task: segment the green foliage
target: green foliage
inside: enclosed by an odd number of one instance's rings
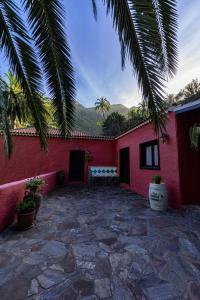
[[[163,178],[159,175],[154,175],[152,179],[153,183],[157,184],[161,184],[160,183],[162,179]]]
[[[46,181],[38,177],[34,177],[36,178],[33,178],[29,180],[28,181],[26,184],[26,188],[29,189],[37,189],[41,186],[46,184]]]
[[[25,0],[21,1],[7,0],[0,0],[0,48],[8,59],[10,68],[20,85],[27,105],[31,114],[31,119],[40,139],[41,148],[46,150],[48,129],[46,118],[46,111],[44,103],[39,95],[42,93],[43,78],[45,78],[50,96],[53,102],[53,114],[63,136],[67,135],[72,128],[74,117],[74,100],[75,94],[74,77],[70,49],[64,31],[64,11],[61,0]],[[164,82],[167,76],[171,76],[175,73],[177,64],[177,22],[176,1],[166,0],[149,1],[133,0],[103,0],[108,12],[112,15],[114,27],[118,33],[121,46],[122,62],[124,67],[126,57],[130,60],[143,96],[143,100],[146,105],[148,115],[153,122],[155,131],[164,130],[166,118],[164,100]],[[1,96],[1,109],[3,109],[1,120],[7,148],[10,157],[12,143],[8,142],[11,138],[8,123],[8,117],[5,111],[5,102]],[[109,107],[108,103],[100,108],[104,120]],[[97,13],[96,0],[91,1],[95,17]],[[21,11],[25,12],[25,16],[21,18]]]
[[[200,149],[200,125],[196,124],[190,128],[189,132],[190,140],[191,148],[196,151],[199,151]]]
[[[200,98],[200,83],[197,78],[195,79],[194,79],[182,89],[176,94],[169,94],[166,100],[167,105],[168,107],[171,106],[176,105],[187,102],[193,101]]]
[[[73,71],[71,63],[70,50],[64,32],[64,23],[63,8],[59,0],[39,1],[25,0],[17,3],[13,0],[2,0],[0,3],[0,47],[8,59],[10,68],[20,85],[28,107],[31,113],[33,124],[39,136],[42,149],[45,149],[47,145],[47,130],[46,113],[43,102],[39,96],[42,92],[41,88],[43,84],[42,76],[47,79],[48,90],[54,103],[55,116],[62,134],[66,135],[68,131],[72,126],[74,97],[75,90],[74,86]],[[8,141],[9,128],[4,132],[5,138]],[[27,15],[22,20],[21,15],[21,11],[25,11]],[[24,19],[28,19],[29,33],[27,30],[27,24],[24,23]],[[6,122],[4,117],[2,122]]]
[[[12,73],[13,72],[9,71],[5,74],[6,80],[0,78],[2,89],[3,94],[6,101],[6,106],[7,114],[9,121],[11,130],[17,127],[17,123],[19,124],[24,123],[26,122],[28,113],[28,107],[22,90],[18,80],[16,78]]]
[[[141,107],[135,107],[137,108],[133,108],[129,110],[128,114],[128,118],[127,122],[128,128],[132,128],[132,127],[136,126],[141,123],[148,119],[148,115],[146,111],[141,109],[139,108]]]
[[[23,202],[17,204],[16,209],[17,212],[20,213],[27,213],[32,212],[35,208],[35,204],[34,197],[32,195],[28,195],[27,197],[26,195],[23,201]]]
[[[119,38],[121,44],[122,62],[124,67],[125,58],[129,59],[135,72],[138,82],[138,84],[141,89],[144,103],[146,104],[148,115],[153,122],[154,128],[156,132],[165,130],[166,116],[165,105],[164,81],[167,76],[173,76],[176,70],[177,64],[177,21],[176,2],[170,0],[146,1],[136,0],[130,1],[126,0],[122,1],[114,0],[104,0],[107,9],[111,14],[113,18],[115,28],[118,32]]]
[[[114,112],[109,115],[108,116],[105,120],[103,124],[103,131],[104,135],[109,136],[116,136],[123,132],[125,130],[126,126],[126,118],[122,115],[117,112]]]
[[[108,98],[102,97],[98,99],[97,100],[95,103],[95,110],[100,112],[102,114],[103,118],[104,120],[105,118],[105,113],[110,111],[110,106],[111,108],[110,102],[106,99]]]

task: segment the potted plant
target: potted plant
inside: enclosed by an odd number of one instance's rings
[[[64,185],[65,179],[65,172],[62,170],[60,170],[57,174],[57,179],[56,177],[57,185]]]
[[[26,185],[26,191],[25,198],[29,196],[30,195],[32,196],[35,203],[35,220],[37,215],[37,214],[39,210],[39,206],[40,208],[42,198],[43,198],[41,193],[38,192],[39,188],[40,188],[46,184],[46,181],[40,178],[36,177],[33,178],[29,180],[28,181]]]
[[[33,225],[33,223],[35,215],[35,202],[33,198],[33,195],[26,195],[21,203],[17,204],[16,208],[17,216],[17,221],[18,229],[23,230],[25,230],[31,228]]]
[[[152,179],[152,181],[154,182],[150,183],[149,190],[149,196],[150,206],[153,210],[162,211],[166,210],[168,205],[168,196],[166,186],[165,184],[161,182],[162,179],[160,175],[154,175]]]
[[[38,177],[34,177],[34,178],[29,179],[27,183],[26,184],[26,189],[27,189],[32,193],[36,193],[41,186],[45,185],[46,182],[44,182],[46,181]]]
[[[89,151],[85,151],[85,161],[88,162],[92,161],[92,156],[90,152]]]

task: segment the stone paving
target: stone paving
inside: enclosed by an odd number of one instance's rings
[[[61,300],[95,300],[99,299],[110,300],[129,300],[133,299],[168,300],[196,300],[200,298],[200,221],[197,215],[193,216],[189,211],[178,212],[171,210],[164,213],[155,212],[150,209],[146,200],[140,196],[117,187],[102,187],[92,188],[77,186],[59,188],[43,201],[35,227],[25,232],[16,232],[11,228],[3,232],[0,236],[0,300],[26,299],[35,300],[57,299]]]

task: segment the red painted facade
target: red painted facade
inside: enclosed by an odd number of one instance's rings
[[[77,139],[65,140],[61,138],[49,138],[48,143],[48,148],[47,152],[41,152],[38,137],[17,136],[13,136],[14,150],[10,160],[6,159],[3,153],[3,140],[0,136],[0,159],[1,173],[0,184],[13,181],[19,180],[30,177],[49,172],[63,170],[66,172],[66,178],[68,178],[70,150],[78,150],[89,151],[92,158],[91,162],[85,162],[85,172],[84,181],[87,182],[88,172],[88,165],[97,166],[111,166],[115,164],[114,155],[115,146],[113,141],[101,140]]]
[[[167,131],[169,136],[168,142],[163,144],[159,138],[160,167],[160,170],[140,169],[140,153],[139,148],[140,144],[146,142],[151,141],[157,139],[154,135],[153,129],[151,124],[149,123],[126,134],[117,139],[116,144],[116,160],[119,168],[119,152],[121,148],[129,147],[130,159],[130,189],[137,193],[147,196],[149,184],[152,180],[152,176],[156,174],[160,174],[163,180],[166,184],[168,189],[170,205],[176,208],[179,208],[181,204],[181,196],[180,187],[178,159],[177,136],[177,132],[175,114],[170,112],[168,115]]]
[[[51,172],[56,172],[60,170],[64,170],[68,180],[70,150],[80,150],[89,152],[92,159],[90,162],[85,161],[84,174],[84,181],[87,182],[89,166],[118,166],[119,171],[119,150],[128,147],[130,155],[130,185],[123,185],[123,186],[147,197],[149,184],[152,180],[152,176],[156,174],[160,174],[167,187],[169,195],[169,205],[175,208],[180,208],[182,204],[187,204],[191,203],[200,204],[199,174],[200,164],[200,152],[191,151],[189,137],[189,127],[198,122],[200,114],[200,109],[180,114],[173,112],[168,112],[167,130],[169,139],[166,143],[162,143],[160,137],[155,137],[151,123],[143,124],[113,140],[101,140],[97,138],[90,139],[90,137],[65,139],[52,137],[48,139],[48,148],[47,152],[40,151],[39,139],[35,136],[22,136],[24,135],[13,136],[14,148],[11,160],[7,160],[4,155],[3,144],[3,137],[0,135],[0,186],[1,190],[0,199],[1,202],[0,217],[7,212],[9,219],[9,211],[12,212],[16,203],[16,199],[11,201],[8,196],[8,191],[3,193],[3,184]],[[140,144],[151,141],[157,139],[159,142],[160,170],[140,169]],[[10,209],[5,209],[6,205]],[[9,185],[5,188],[9,189]],[[7,224],[5,220],[4,224]]]

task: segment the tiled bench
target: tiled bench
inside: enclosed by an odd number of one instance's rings
[[[115,185],[119,184],[119,177],[117,171],[117,167],[113,166],[93,166],[89,167],[89,184],[92,185]]]

